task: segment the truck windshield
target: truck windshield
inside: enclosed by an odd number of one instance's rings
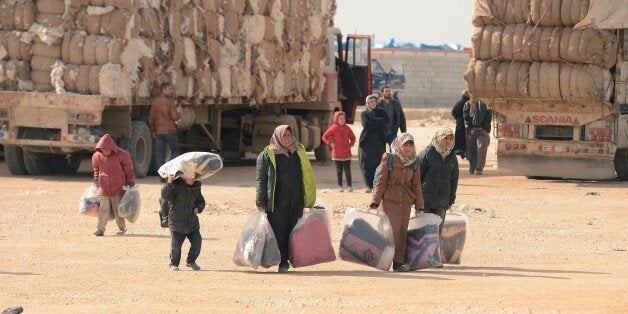
[[[348,44],[349,46],[347,58],[347,64],[352,65],[367,66],[368,62],[368,40],[361,38],[349,38]]]

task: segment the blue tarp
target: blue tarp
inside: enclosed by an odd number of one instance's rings
[[[436,50],[464,50],[464,47],[460,44],[454,43],[438,44],[434,44],[420,43],[416,44],[408,42],[396,42],[394,38],[391,38],[387,43],[380,41],[372,41],[371,48],[383,48],[408,49],[413,49]]]

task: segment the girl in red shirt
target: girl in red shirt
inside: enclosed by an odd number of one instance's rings
[[[343,193],[342,173],[345,173],[347,184],[347,191],[352,192],[352,184],[351,171],[350,164],[352,155],[351,152],[351,148],[355,143],[356,140],[353,131],[346,124],[346,114],[341,111],[334,112],[333,123],[323,135],[322,139],[326,144],[332,148],[332,158],[335,162],[337,171],[337,175],[338,191]]]

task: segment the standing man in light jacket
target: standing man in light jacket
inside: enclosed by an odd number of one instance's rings
[[[275,130],[270,140],[270,144],[258,155],[256,169],[257,186],[256,191],[256,205],[258,210],[266,212],[268,220],[276,237],[281,255],[281,262],[277,271],[284,274],[289,268],[289,237],[290,233],[303,213],[304,207],[313,207],[316,200],[316,187],[314,174],[305,149],[303,145],[297,142],[289,125],[280,125]]]
[[[113,139],[109,134],[105,134],[99,141],[96,147],[96,152],[92,155],[92,160],[94,183],[98,188],[100,203],[97,229],[93,234],[97,236],[103,236],[110,216],[110,212],[113,212],[118,229],[116,235],[121,235],[126,232],[125,221],[118,213],[118,206],[122,197],[126,191],[122,190],[124,185],[131,186],[135,186],[135,176],[130,154],[116,145]]]
[[[399,100],[393,97],[391,89],[388,85],[384,85],[381,89],[382,97],[378,101],[378,107],[384,110],[387,114],[389,118],[388,130],[386,142],[390,145],[397,136],[398,131],[401,130],[402,134],[406,132],[406,121],[404,113]]]
[[[161,166],[165,163],[166,153],[166,144],[170,147],[171,153],[171,159],[179,156],[179,150],[176,121],[180,119],[181,115],[177,110],[176,104],[172,98],[173,88],[170,83],[162,83],[160,86],[161,95],[152,100],[149,115],[149,123],[155,143],[155,148],[158,154],[157,166]]]

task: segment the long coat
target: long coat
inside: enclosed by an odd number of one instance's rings
[[[135,185],[135,176],[132,161],[129,153],[125,150],[118,147],[109,134],[105,134],[100,140],[96,146],[96,151],[92,156],[92,162],[94,182],[98,184],[98,190],[100,195],[109,197],[114,196],[120,196],[124,194],[123,185]],[[105,156],[102,152],[103,149],[112,151],[109,156]]]
[[[418,156],[422,186],[422,190],[426,208],[447,208],[455,202],[459,173],[459,168],[456,155],[452,152],[444,158],[436,150],[434,146],[430,144]]]
[[[463,114],[463,110],[465,103],[470,99],[466,97],[462,97],[453,107],[451,113],[454,118],[456,122],[455,135],[455,142],[453,151],[459,155],[464,156],[466,151],[466,135],[464,118]]]
[[[346,124],[340,125],[338,123],[338,117],[344,112],[338,111],[334,113],[333,119],[333,123],[322,136],[322,140],[330,147],[333,142],[332,159],[345,160],[352,158],[351,148],[355,143],[356,139],[354,134],[350,127]]]
[[[360,135],[358,153],[360,168],[361,169],[365,180],[365,184],[370,188],[372,188],[374,174],[376,169],[379,164],[386,149],[386,139],[388,128],[389,119],[385,111],[379,108],[376,108],[371,111],[365,110],[361,115],[361,121],[363,129]]]

